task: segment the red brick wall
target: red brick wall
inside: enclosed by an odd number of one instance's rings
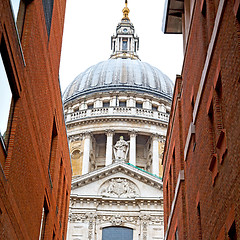
[[[49,211],[47,219],[44,239],[53,239],[53,231],[56,239],[65,239],[67,224],[69,197],[71,188],[71,168],[66,131],[62,108],[62,103],[58,76],[65,10],[65,0],[54,1],[51,29],[49,38],[48,38],[43,9],[42,1],[24,1],[27,3],[21,38],[22,55],[8,1],[0,0],[0,39],[6,43],[7,53],[10,60],[10,69],[13,75],[9,80],[15,100],[15,106],[13,112],[7,156],[5,159],[1,146],[1,151],[0,192],[0,239],[38,239],[39,237],[43,206],[45,202]],[[52,151],[50,168],[51,180],[48,173],[52,136],[52,132],[56,132],[56,143]]]
[[[217,13],[218,5],[221,1],[214,1],[206,0],[206,13],[201,12],[201,1],[196,1],[190,33],[186,49],[182,74],[182,89],[175,87],[174,97],[163,162],[164,166],[164,201],[165,231],[169,231],[167,239],[174,239],[175,229],[178,227],[179,239],[228,239],[228,233],[234,224],[237,236],[240,239],[240,182],[239,178],[240,170],[239,154],[240,144],[240,129],[239,131],[240,117],[240,40],[239,36],[240,24],[234,12],[234,1],[225,1],[216,38],[206,74],[205,81],[195,122],[195,134],[192,134],[185,161],[184,158],[184,149],[187,139],[190,124],[193,120],[193,108],[196,104],[196,100],[209,45],[212,36]],[[184,170],[184,179],[180,184],[169,230],[167,223],[170,214],[167,210],[167,190],[166,186],[170,181],[169,171],[173,168],[172,153],[175,147],[175,170],[177,175],[180,170]],[[171,191],[175,192],[177,186],[173,185]]]

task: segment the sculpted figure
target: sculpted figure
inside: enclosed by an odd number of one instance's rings
[[[113,148],[115,157],[115,160],[126,160],[128,152],[129,146],[128,142],[124,140],[123,136],[120,136],[120,138],[116,143]]]

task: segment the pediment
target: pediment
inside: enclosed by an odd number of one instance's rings
[[[72,180],[72,191],[71,195],[80,195],[99,196],[109,198],[135,198],[147,196],[157,197],[162,197],[162,180],[156,176],[132,166],[127,164],[123,162],[119,162],[107,166],[84,175],[76,177]]]

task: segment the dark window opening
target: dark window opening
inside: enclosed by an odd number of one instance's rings
[[[153,105],[152,108],[153,111],[157,111],[158,107]]]
[[[138,102],[136,104],[136,108],[143,108],[143,104]]]
[[[103,107],[109,107],[110,106],[110,102],[103,102]]]
[[[122,44],[122,50],[127,50],[127,39],[123,39]]]
[[[89,109],[93,109],[93,104],[88,104],[87,107]]]
[[[41,220],[40,233],[39,239],[42,240],[46,239],[45,238],[46,226],[48,214],[49,211],[47,205],[46,201],[44,199],[44,205],[42,211],[42,216]]]
[[[122,107],[126,107],[126,101],[119,101],[119,106]]]
[[[236,230],[235,221],[234,221],[228,233],[229,240],[237,240],[237,235]]]
[[[54,0],[42,0],[43,8],[44,9],[45,21],[47,29],[48,39],[50,35],[51,24],[52,20],[52,16],[53,8]]]
[[[48,168],[49,178],[51,186],[52,188],[53,186],[53,177],[55,162],[57,161],[55,161],[57,146],[57,132],[55,120],[54,121],[53,125],[52,134],[51,145],[50,150],[49,163]]]
[[[178,227],[175,232],[175,240],[178,240],[179,239],[178,234]]]
[[[200,203],[198,203],[197,210],[198,224],[198,238],[199,240],[202,239],[202,229],[201,218],[201,214]]]

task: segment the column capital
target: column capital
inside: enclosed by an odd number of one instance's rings
[[[108,137],[109,137],[113,136],[114,132],[115,131],[111,129],[107,129],[106,128],[105,133],[107,136]]]
[[[159,140],[160,135],[156,133],[153,133],[152,136],[152,140]]]
[[[152,140],[157,140],[164,143],[166,141],[166,137],[163,135],[157,133],[153,133],[152,136]]]
[[[90,131],[86,131],[82,133],[84,137],[84,139],[89,138],[93,137],[92,136],[92,132]]]
[[[138,133],[138,131],[133,129],[134,130],[129,130],[129,133],[130,137],[136,137]]]

